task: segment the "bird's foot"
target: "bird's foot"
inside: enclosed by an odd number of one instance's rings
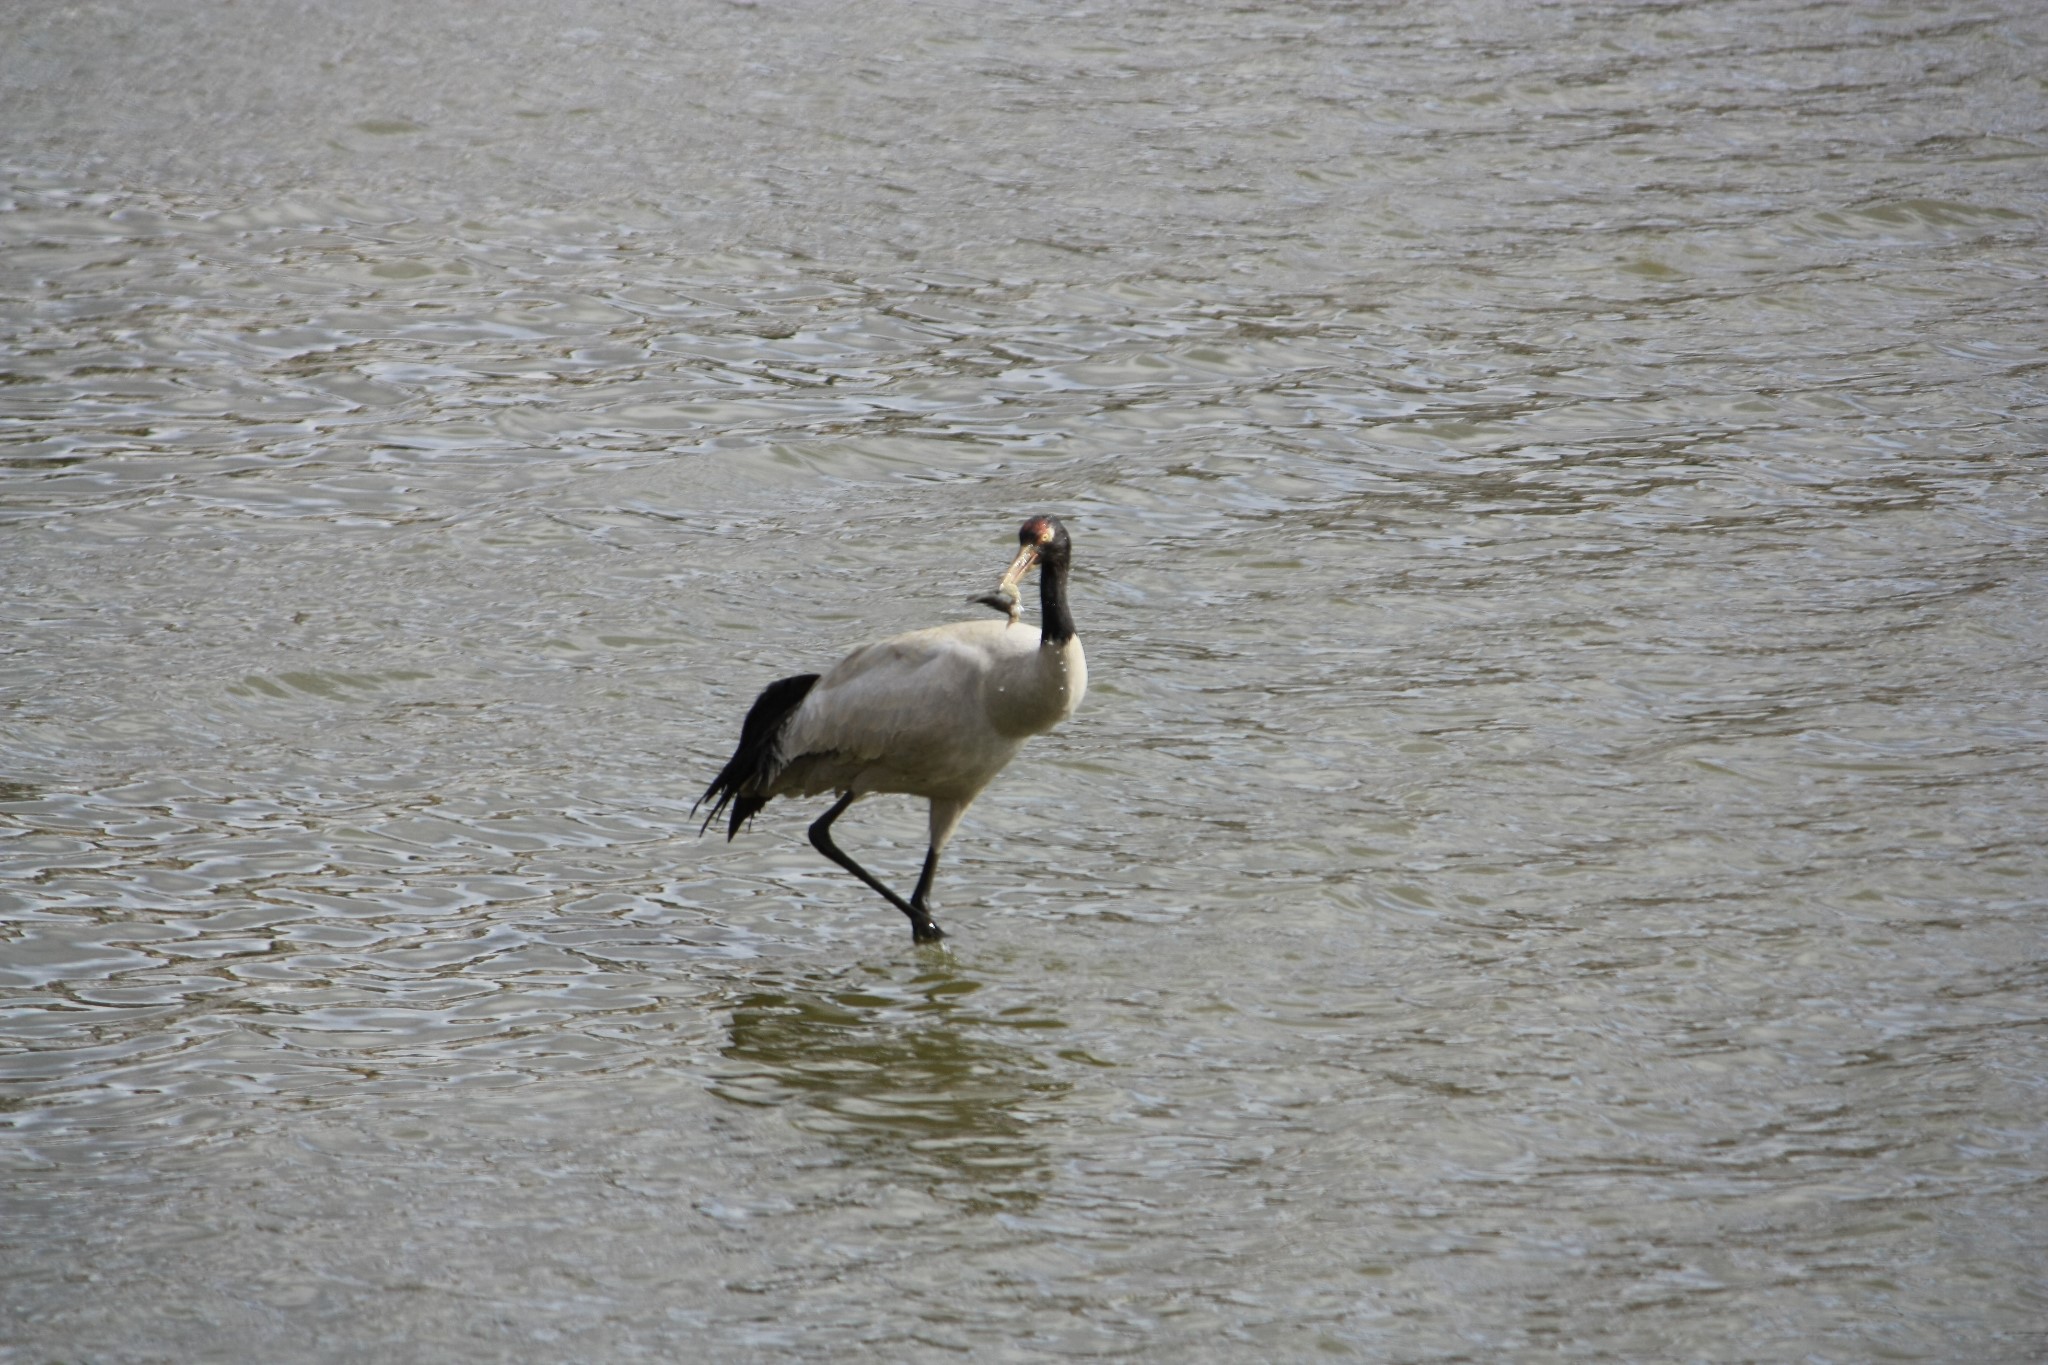
[[[912,929],[914,941],[919,944],[927,944],[940,942],[946,937],[939,925],[928,917],[912,917]]]

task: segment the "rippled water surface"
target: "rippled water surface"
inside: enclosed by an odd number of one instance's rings
[[[11,5],[0,16],[0,610],[0,1355],[9,1360],[2037,1360],[2048,1354],[2048,579],[2044,579],[2048,21],[2034,4],[823,5]],[[1067,518],[1094,689],[970,813],[939,881],[948,949],[914,950],[900,915],[811,852],[802,829],[824,803],[777,803],[736,843],[699,838],[689,811],[758,687],[880,634],[968,615],[1038,511]],[[892,881],[916,875],[922,810],[897,798],[857,808],[842,838]]]

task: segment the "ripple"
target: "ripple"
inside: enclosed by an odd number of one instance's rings
[[[84,11],[22,10],[1,45],[21,128],[0,202],[5,655],[14,681],[0,725],[0,1151],[21,1216],[1,1236],[30,1342],[96,1355],[256,1356],[363,1355],[374,1322],[442,1354],[989,1356],[1150,1358],[2020,1356],[2036,1323],[2042,755],[2039,197],[2028,181],[2039,101],[2008,70],[2034,15],[1731,4],[1575,13],[1544,7],[1072,13],[704,10],[683,45],[655,10],[628,3],[571,32],[532,6],[390,27],[368,8],[282,46],[176,6],[136,45]],[[1088,707],[1004,774],[947,851],[947,955],[910,955],[898,915],[817,858],[780,802],[739,841],[699,840],[689,805],[760,683],[961,607],[1021,514],[1049,506],[1076,531],[1076,598],[1096,675]],[[915,877],[924,830],[909,804],[875,801],[840,827],[882,876]]]

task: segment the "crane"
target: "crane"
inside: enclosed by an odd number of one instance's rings
[[[699,834],[729,808],[728,841],[774,797],[837,793],[837,800],[808,828],[811,845],[909,916],[915,943],[935,943],[945,936],[931,915],[930,894],[940,855],[968,807],[1032,735],[1047,732],[1073,713],[1085,693],[1088,670],[1066,597],[1072,544],[1059,518],[1041,514],[1022,523],[1017,550],[996,591],[974,600],[1006,613],[1007,620],[959,622],[906,633],[859,647],[825,673],[785,677],[766,686],[748,710],[735,752],[692,808],[713,802]],[[878,793],[906,793],[929,801],[929,845],[915,889],[907,901],[860,865],[831,839],[831,826],[859,797]],[[1019,620],[1019,585],[1035,566],[1040,570],[1041,626],[1035,634]]]

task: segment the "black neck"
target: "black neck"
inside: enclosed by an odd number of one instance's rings
[[[1040,574],[1040,595],[1042,624],[1041,645],[1061,646],[1074,637],[1077,630],[1065,598],[1069,564],[1063,559],[1043,562]]]

